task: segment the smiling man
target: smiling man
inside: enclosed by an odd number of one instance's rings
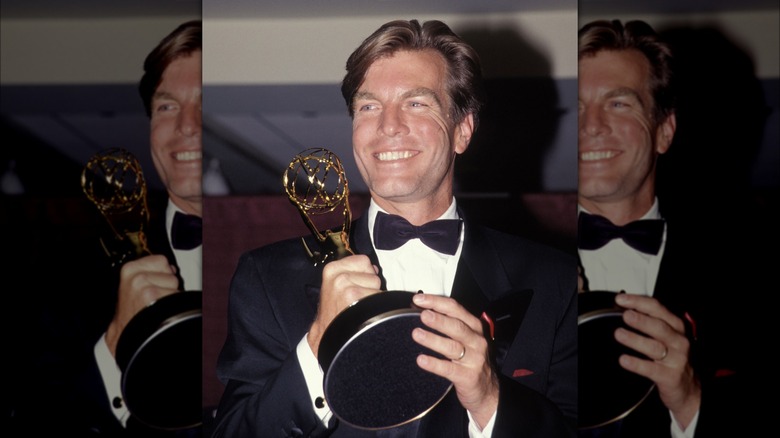
[[[352,118],[354,158],[372,196],[368,212],[352,225],[351,246],[357,254],[316,267],[309,262],[298,238],[254,250],[242,255],[231,285],[228,336],[218,362],[218,375],[227,386],[218,410],[215,436],[328,436],[337,437],[400,436],[409,437],[572,436],[577,403],[576,310],[576,262],[556,250],[482,227],[463,217],[452,191],[456,157],[466,151],[477,126],[483,96],[480,64],[476,52],[440,21],[390,21],[365,40],[349,57],[341,90]],[[419,354],[415,366],[449,380],[454,387],[428,414],[387,430],[363,430],[338,419],[323,400],[323,374],[317,359],[323,333],[337,315],[355,301],[385,290],[426,291],[414,296],[424,327],[412,331],[413,340],[441,356]],[[388,222],[400,223],[406,228],[440,223],[451,232],[442,246],[424,243],[419,237],[395,244]],[[495,342],[485,334],[480,314],[491,308],[502,308],[511,329],[495,331]]]
[[[714,289],[706,287],[708,279],[715,279],[702,257],[720,251],[711,236],[700,237],[698,224],[665,219],[656,192],[657,164],[660,156],[670,149],[676,128],[675,100],[671,50],[645,22],[596,21],[581,27],[579,35],[579,249],[582,272],[581,292],[596,291],[627,292],[616,294],[616,303],[625,308],[623,319],[634,331],[619,328],[614,331],[615,339],[636,354],[622,354],[619,359],[620,367],[651,380],[656,385],[649,397],[623,419],[595,431],[581,431],[582,436],[617,437],[655,437],[732,436],[740,434],[730,429],[736,424],[732,400],[736,357],[730,349],[734,330],[720,329],[726,315],[716,299],[706,294]],[[690,263],[693,259],[707,269],[696,274]],[[595,359],[581,356],[581,362]]]
[[[119,370],[115,360],[117,343],[125,327],[137,313],[164,296],[186,290],[201,290],[202,253],[200,223],[202,213],[201,166],[202,143],[201,138],[201,21],[191,21],[181,25],[162,40],[147,57],[144,64],[144,74],[139,85],[139,91],[150,119],[150,150],[155,168],[168,193],[168,200],[164,215],[153,214],[158,220],[153,220],[147,234],[148,245],[152,254],[123,264],[119,274],[118,298],[115,312],[103,336],[97,342],[94,351],[111,411],[124,429],[132,416],[122,399]],[[199,430],[172,432],[168,433],[141,427],[137,433],[141,436],[199,436]],[[189,223],[187,232],[181,233],[182,223]]]

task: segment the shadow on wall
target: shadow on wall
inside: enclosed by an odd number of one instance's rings
[[[759,80],[755,75],[753,58],[716,27],[698,28],[670,28],[660,32],[674,50],[678,99],[677,130],[670,151],[659,159],[658,178],[658,193],[666,201],[665,213],[669,218],[716,205],[722,205],[733,211],[742,211],[749,208],[755,194],[751,180],[752,171],[763,140],[767,118],[770,112]]]
[[[467,152],[460,157],[456,167],[456,183],[460,192],[501,192],[510,193],[537,192],[542,190],[543,158],[551,147],[557,131],[561,114],[558,94],[551,72],[549,59],[514,30],[510,29],[491,30],[473,29],[460,32],[461,37],[472,45],[479,54],[483,65],[487,102],[481,116],[480,125]]]
[[[456,160],[455,187],[459,202],[466,214],[476,222],[507,232],[551,244],[562,249],[574,251],[574,231],[562,235],[561,227],[550,223],[547,217],[539,217],[539,211],[554,211],[558,218],[570,217],[573,221],[576,214],[576,202],[566,202],[563,197],[549,209],[530,204],[525,194],[543,192],[544,160],[552,147],[558,131],[562,114],[556,83],[552,76],[549,58],[514,29],[502,28],[490,30],[475,28],[460,31],[459,35],[473,46],[480,56],[485,80],[486,104],[481,114],[479,126],[467,151]],[[577,172],[573,166],[570,172]]]

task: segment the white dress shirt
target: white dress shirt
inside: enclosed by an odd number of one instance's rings
[[[465,223],[461,230],[461,236],[457,251],[453,256],[435,251],[424,244],[418,239],[411,239],[396,250],[379,250],[375,249],[388,290],[410,291],[414,292],[421,290],[425,293],[446,296],[450,295],[462,249],[465,232]],[[296,350],[309,392],[313,409],[323,423],[327,424],[333,414],[324,402],[320,408],[316,402],[317,398],[323,399],[323,373],[308,343],[305,335],[298,345]],[[490,438],[495,421],[496,413],[481,432],[469,412],[469,436],[473,438]],[[368,232],[373,246],[373,228],[377,212],[383,211],[372,199],[368,209]],[[449,208],[437,219],[459,219],[456,203],[454,197]]]
[[[666,225],[664,227],[662,243],[657,255],[646,254],[636,250],[628,245],[621,239],[614,239],[599,249],[593,250],[578,250],[585,278],[587,279],[589,290],[599,290],[619,292],[624,291],[628,293],[648,296],[652,296],[664,251],[666,242]],[[661,219],[657,198],[651,208],[641,219]],[[591,214],[580,206],[579,211]]]
[[[114,414],[124,427],[130,415],[122,398],[121,385],[121,372],[107,345],[104,332],[94,347],[94,353],[104,386]],[[172,249],[183,280],[187,290],[202,290],[202,245],[190,250],[180,250]],[[171,229],[174,215],[177,210],[183,213],[170,199],[166,211],[165,222],[169,245],[171,240]]]

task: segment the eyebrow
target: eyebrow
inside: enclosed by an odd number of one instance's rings
[[[435,91],[425,87],[421,87],[419,88],[413,89],[406,92],[403,95],[404,98],[417,97],[428,97],[433,98],[437,105],[442,106],[441,101],[438,95]]]
[[[646,102],[642,98],[640,94],[635,90],[631,88],[625,87],[621,87],[610,91],[605,94],[605,98],[626,97],[631,97],[635,99],[642,107],[646,107]]]
[[[165,99],[174,100],[174,98],[172,94],[168,92],[164,91],[160,92],[155,92],[152,96],[152,100],[158,100]]]
[[[401,97],[405,99],[416,97],[431,97],[435,101],[438,106],[442,106],[441,100],[436,92],[426,87],[420,87],[404,92]],[[370,100],[379,100],[373,93],[366,91],[360,91],[355,93],[353,100],[353,102],[361,99]]]

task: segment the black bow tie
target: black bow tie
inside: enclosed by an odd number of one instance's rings
[[[578,248],[588,250],[594,250],[602,247],[612,240],[618,238],[622,239],[626,244],[639,251],[648,254],[657,255],[661,245],[664,227],[664,221],[660,219],[635,221],[622,226],[615,225],[607,219],[601,216],[580,212],[578,222]]]
[[[373,233],[375,248],[383,250],[392,250],[398,248],[411,239],[418,238],[427,246],[441,253],[452,255],[456,253],[459,245],[461,220],[457,219],[441,220],[436,220],[420,226],[414,226],[401,216],[378,212],[376,216]]]
[[[201,245],[202,241],[202,220],[199,216],[184,214],[177,211],[174,216],[171,232],[173,248],[181,250],[188,250],[193,249]]]

